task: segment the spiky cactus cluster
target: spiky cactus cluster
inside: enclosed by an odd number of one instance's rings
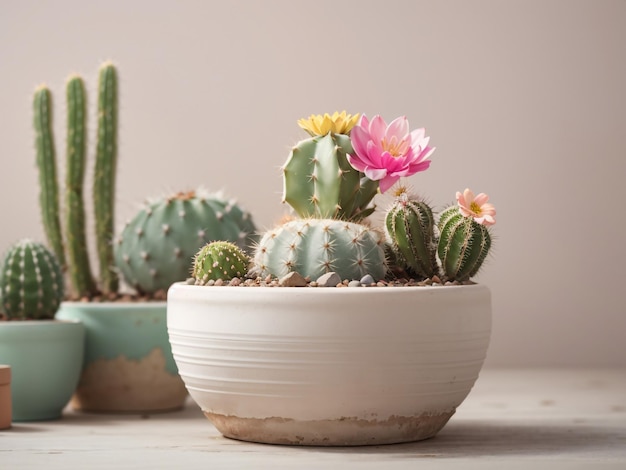
[[[41,244],[25,239],[18,242],[8,250],[0,267],[0,311],[10,319],[52,319],[61,303],[64,294],[63,277],[60,265],[54,255]]]
[[[257,248],[254,263],[261,275],[270,274],[277,277],[281,277],[293,271],[313,280],[328,272],[335,272],[343,279],[360,279],[368,273],[376,280],[383,278],[386,272],[384,241],[381,234],[363,225],[340,220],[326,219],[295,219],[264,234]]]
[[[167,290],[172,283],[184,280],[189,276],[189,264],[201,247],[212,241],[231,241],[246,250],[256,240],[255,227],[250,214],[246,212],[233,201],[226,199],[219,195],[210,195],[191,191],[158,200],[149,204],[138,212],[134,218],[125,226],[115,244],[115,261],[126,282],[141,293],[150,294],[160,290]]]
[[[463,215],[457,206],[450,206],[439,214],[437,225],[439,236],[434,232],[435,223],[432,210],[423,200],[410,196],[403,187],[398,193],[386,216],[386,228],[389,241],[398,263],[411,274],[421,278],[430,278],[443,275],[445,280],[464,282],[476,275],[485,260],[491,246],[491,237],[488,226],[477,223],[472,217]],[[438,256],[440,267],[437,262]]]
[[[198,285],[202,285],[211,280],[215,281],[219,279],[226,280],[231,280],[236,277],[241,277],[246,275],[248,271],[249,258],[241,249],[232,243],[221,241],[216,241],[206,245],[199,251],[194,260],[193,270],[192,274]]]
[[[33,103],[35,138],[40,186],[40,204],[44,228],[48,242],[62,266],[67,269],[75,297],[92,297],[100,291],[106,294],[117,292],[118,284],[116,272],[112,267],[112,249],[115,178],[117,158],[117,72],[113,64],[108,62],[101,65],[99,77],[98,124],[94,181],[94,216],[96,223],[96,243],[98,251],[101,283],[99,287],[92,274],[87,249],[83,195],[84,178],[86,163],[86,99],[83,79],[78,76],[71,76],[66,85],[67,107],[67,134],[65,202],[65,220],[61,225],[54,140],[52,130],[52,104],[50,91],[44,84],[36,90]]]

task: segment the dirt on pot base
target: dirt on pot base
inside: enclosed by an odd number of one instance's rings
[[[418,416],[393,416],[384,421],[344,417],[332,420],[297,421],[292,419],[276,417],[262,419],[230,416],[204,411],[205,415],[225,437],[245,441],[270,444],[317,446],[356,446],[394,444],[423,440],[435,436],[443,427],[456,410],[452,411],[437,413],[425,413]]]
[[[93,362],[83,371],[76,391],[72,398],[71,403],[74,409],[82,411],[112,413],[143,413],[172,411],[182,408],[187,396],[187,391],[181,378],[177,375],[170,374],[166,369],[166,363],[164,355],[160,348],[155,348],[141,360],[134,360],[121,356],[111,360],[101,359]]]

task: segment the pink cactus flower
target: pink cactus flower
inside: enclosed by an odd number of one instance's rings
[[[456,197],[461,214],[465,217],[471,217],[479,224],[490,226],[496,223],[495,218],[496,212],[495,208],[492,204],[487,202],[489,198],[485,193],[481,193],[475,196],[473,192],[468,188],[466,188],[463,193],[459,192],[456,193]]]
[[[406,117],[398,117],[388,125],[378,114],[369,122],[366,116],[362,115],[357,125],[352,128],[350,138],[355,152],[347,156],[348,160],[353,167],[367,176],[371,180],[378,181],[381,193],[385,192],[401,177],[407,177],[429,168],[431,162],[428,158],[436,148],[428,146],[429,137],[425,136],[425,130],[421,128],[409,132],[409,124]]]

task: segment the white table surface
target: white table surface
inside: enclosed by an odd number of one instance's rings
[[[62,420],[36,423],[16,423],[11,429],[0,431],[0,469],[189,469],[286,469],[335,468],[384,469],[425,468],[502,469],[626,469],[626,370],[510,370],[488,369],[483,371],[472,392],[440,434],[433,439],[416,443],[371,447],[333,448],[288,447],[246,443],[222,438],[191,400],[183,411],[149,416],[81,414],[66,410]]]

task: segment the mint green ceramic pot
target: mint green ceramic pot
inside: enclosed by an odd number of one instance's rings
[[[72,406],[78,410],[97,412],[135,412],[140,413],[170,411],[182,408],[187,395],[185,387],[179,376],[168,339],[166,321],[166,302],[64,302],[55,318],[79,320],[85,325],[86,333],[84,366],[78,386],[72,400]]]
[[[78,383],[83,360],[85,329],[81,323],[73,321],[36,320],[38,321],[10,321],[0,322],[0,363],[10,365],[12,374],[11,387],[13,421],[36,421],[57,419],[61,417],[63,408],[67,405]]]

